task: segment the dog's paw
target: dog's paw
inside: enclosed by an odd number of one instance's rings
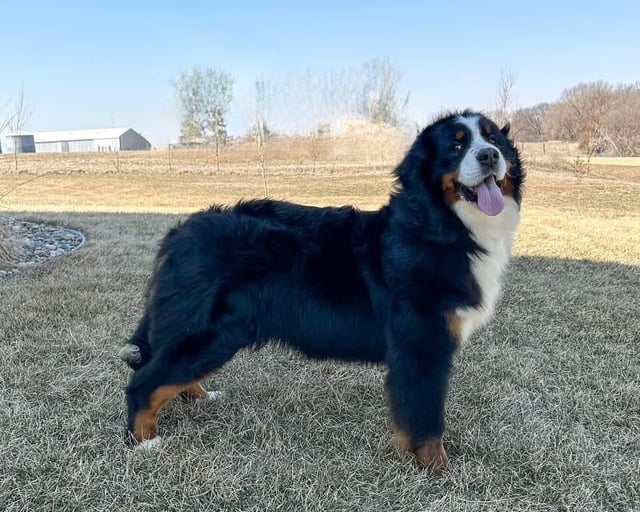
[[[142,358],[141,352],[139,347],[135,345],[131,344],[125,344],[118,352],[118,357],[128,364],[137,364],[141,362]]]
[[[156,451],[160,448],[161,444],[161,436],[157,436],[151,439],[144,440],[134,446],[134,451],[139,452],[152,452]]]
[[[211,401],[216,401],[220,399],[225,395],[222,391],[215,390],[213,391],[208,391],[207,394],[207,399]]]
[[[412,451],[413,452],[419,465],[424,468],[428,469],[438,474],[443,472],[449,464],[449,460],[443,446],[442,439],[438,437],[427,440],[424,444]]]

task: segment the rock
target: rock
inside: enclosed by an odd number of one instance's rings
[[[47,225],[23,221],[10,217],[0,216],[0,221],[8,225],[9,238],[18,248],[18,257],[14,268],[24,268],[45,263],[74,251],[83,246],[86,240],[84,235],[78,231],[63,227]],[[0,270],[0,278],[6,277],[14,272],[13,270]]]

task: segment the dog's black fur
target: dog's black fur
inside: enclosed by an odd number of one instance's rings
[[[452,357],[458,343],[447,318],[456,308],[479,305],[479,289],[470,270],[470,258],[483,251],[443,197],[442,178],[460,165],[461,153],[451,151],[457,113],[441,118],[421,132],[396,171],[397,181],[388,205],[375,212],[362,212],[352,207],[319,208],[269,200],[244,201],[232,207],[216,206],[194,215],[170,231],[161,244],[144,315],[130,343],[139,349],[139,360],[130,364],[135,370],[128,387],[129,430],[139,442],[148,437],[135,422],[147,410],[159,389],[171,389],[169,395],[221,368],[238,350],[276,340],[313,358],[384,363],[388,366],[387,390],[394,424],[415,453],[432,440],[441,440],[444,428],[444,404]],[[523,176],[517,152],[504,132],[491,123],[498,147],[509,164],[512,195],[519,204]],[[424,464],[446,462],[445,452],[424,456]]]

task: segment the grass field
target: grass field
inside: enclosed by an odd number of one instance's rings
[[[640,510],[640,167],[623,166],[623,175],[583,179],[544,165],[531,169],[514,257],[496,319],[465,346],[457,355],[448,404],[445,443],[452,465],[440,478],[417,469],[409,458],[395,453],[384,398],[384,369],[308,361],[278,348],[238,355],[209,385],[227,395],[217,403],[173,403],[160,418],[165,443],[158,453],[130,452],[124,445],[124,388],[129,372],[114,354],[132,330],[141,310],[141,297],[159,237],[183,214],[214,203],[264,195],[261,177],[254,167],[207,175],[194,171],[157,172],[145,155],[135,154],[127,172],[104,171],[104,161],[87,166],[79,156],[68,155],[52,165],[69,167],[52,173],[45,160],[21,161],[30,171],[0,173],[0,206],[29,220],[62,224],[84,231],[89,244],[71,256],[0,280],[0,510],[334,510],[338,511],[581,510]],[[312,172],[306,166],[297,172],[274,169],[267,177],[270,196],[319,205],[353,203],[367,209],[383,204],[391,183],[387,168],[370,172],[354,167],[321,167]],[[13,160],[2,156],[0,168],[9,168]]]

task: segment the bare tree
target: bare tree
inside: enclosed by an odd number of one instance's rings
[[[264,78],[260,78],[255,82],[256,90],[256,116],[255,135],[257,147],[258,166],[261,172],[263,181],[264,192],[265,198],[268,194],[266,175],[266,161],[264,148],[266,141],[267,132],[266,127],[265,113],[267,104],[267,88]]]
[[[527,142],[542,142],[543,155],[546,153],[546,141],[544,127],[544,122],[550,108],[550,103],[543,102],[529,107],[516,109],[510,116],[511,120],[511,132],[518,142],[524,143]]]
[[[605,116],[603,124],[603,134],[608,152],[617,156],[640,156],[640,82],[629,84],[621,84],[614,89],[611,109]]]
[[[13,115],[5,112],[11,101],[9,100],[0,106],[0,134],[12,123]]]
[[[586,175],[590,170],[590,162],[593,155],[604,150],[606,143],[604,125],[606,115],[610,113],[613,101],[613,87],[609,83],[601,81],[586,83],[581,83],[564,91],[561,96],[560,103],[564,103],[571,114],[576,131],[577,138],[581,148],[585,151],[586,163]]]
[[[23,131],[27,123],[33,114],[33,107],[30,99],[25,95],[24,86],[22,86],[18,96],[14,103],[13,113],[8,124],[11,131],[16,135]],[[18,171],[17,140],[14,137],[14,152],[15,170]]]
[[[393,126],[399,126],[402,121],[402,115],[409,99],[409,92],[404,97],[400,97],[399,88],[401,74],[397,68],[391,64],[388,59],[372,59],[364,64],[361,71],[363,79],[358,104],[358,113],[377,124],[387,124]]]
[[[513,108],[514,96],[514,89],[517,77],[517,75],[511,70],[502,70],[500,76],[496,95],[495,106],[493,116],[495,122],[501,127],[505,125],[509,122],[509,118]]]
[[[640,155],[640,82],[615,86],[603,81],[598,82],[582,83],[563,91],[559,99],[550,105],[543,116],[542,123],[543,136],[547,139],[555,139],[569,141],[577,141],[585,154],[584,171],[588,172],[592,155],[606,152],[618,156],[633,156]]]
[[[195,140],[199,138],[204,138],[203,134],[202,129],[198,123],[193,119],[189,117],[183,117],[181,124],[181,137],[183,142],[187,143]]]
[[[530,107],[520,108],[513,112],[512,116],[512,125],[519,139],[524,142],[537,142],[544,141],[544,120],[546,115],[550,108],[550,103],[539,103]]]
[[[577,140],[577,128],[573,113],[569,106],[564,102],[556,101],[550,105],[550,107],[543,119],[543,133],[546,140],[556,140],[573,141]]]
[[[211,68],[194,68],[189,71],[182,72],[175,85],[176,92],[182,112],[182,121],[183,139],[187,139],[197,136],[207,140],[214,139],[216,154],[216,165],[218,172],[220,169],[220,147],[226,144],[227,133],[226,126],[226,118],[232,98],[232,92],[234,80],[229,73]]]

